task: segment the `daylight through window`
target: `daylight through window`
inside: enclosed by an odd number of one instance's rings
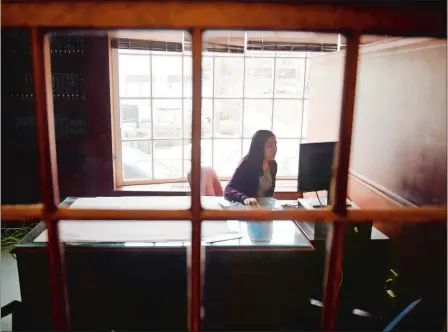
[[[296,178],[300,143],[306,141],[306,122],[309,103],[309,90],[310,58],[323,52],[336,51],[335,44],[320,41],[311,33],[244,32],[214,31],[205,33],[202,64],[202,166],[212,166],[222,180],[230,177],[243,155],[247,153],[252,135],[259,129],[270,129],[276,134],[278,143],[278,178]],[[116,139],[117,153],[116,166],[120,168],[121,184],[144,182],[185,180],[191,165],[192,74],[191,38],[186,32],[151,31],[132,38],[117,37],[113,39],[114,66],[118,83],[114,90],[118,95],[114,116],[120,122]]]

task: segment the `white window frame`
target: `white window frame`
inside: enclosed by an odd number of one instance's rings
[[[241,140],[241,159],[243,156],[243,148],[244,140],[251,139],[245,136],[242,128],[241,137],[214,137],[214,116],[215,100],[220,100],[229,99],[242,101],[242,125],[244,129],[244,109],[246,100],[272,100],[271,130],[273,129],[274,117],[274,100],[289,100],[300,101],[302,104],[302,110],[300,132],[300,137],[282,137],[277,140],[297,140],[298,146],[307,139],[302,135],[304,131],[304,117],[306,100],[310,98],[305,96],[309,66],[309,59],[308,52],[303,52],[305,56],[289,57],[282,57],[277,55],[278,51],[265,51],[273,53],[273,56],[266,57],[274,60],[273,67],[273,93],[271,97],[264,98],[254,97],[246,97],[244,94],[244,87],[246,75],[246,62],[247,58],[252,58],[251,51],[247,51],[247,32],[245,32],[244,53],[231,55],[212,52],[203,54],[203,57],[213,58],[213,88],[212,96],[204,99],[212,99],[212,134],[210,138],[202,138],[205,140],[211,140],[212,144],[212,165],[213,163],[213,140]],[[119,91],[118,59],[119,55],[119,48],[111,48],[111,90],[112,94],[111,98],[112,104],[111,110],[113,130],[113,163],[115,178],[115,186],[118,187],[134,185],[141,185],[171,183],[180,183],[188,181],[186,177],[163,179],[123,180],[122,157],[122,151],[121,147],[122,141],[120,125],[120,99],[129,99],[151,100],[151,138],[143,141],[150,141],[152,145],[152,150],[154,153],[154,141],[167,139],[154,139],[154,111],[152,103],[154,99],[160,99],[181,100],[181,105],[182,123],[181,128],[182,136],[172,140],[188,140],[192,138],[184,137],[184,101],[192,98],[184,96],[184,63],[185,57],[191,57],[191,52],[187,51],[183,51],[179,54],[167,54],[167,56],[174,56],[182,58],[182,72],[181,79],[182,93],[181,97],[153,97],[152,64],[153,51],[149,51],[149,54],[135,55],[149,57],[150,65],[150,81],[151,97],[126,97],[120,98]],[[243,68],[243,96],[238,98],[220,97],[216,98],[214,89],[215,79],[215,59],[219,57],[234,58],[243,58],[244,63]],[[303,92],[301,98],[293,98],[289,97],[275,98],[276,64],[277,58],[284,59],[300,59],[304,60],[304,71]],[[297,176],[278,176],[277,180],[297,180]],[[184,148],[182,148],[182,174],[185,174],[184,165]],[[230,180],[230,176],[219,176],[220,181],[226,181]],[[153,166],[152,171],[154,178],[154,157],[152,157]],[[157,51],[156,56],[159,55],[160,51]]]

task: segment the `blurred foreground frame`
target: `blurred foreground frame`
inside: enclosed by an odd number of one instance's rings
[[[385,34],[393,36],[446,38],[446,2],[387,2],[369,3],[315,2],[294,2],[178,1],[119,1],[107,2],[85,1],[79,2],[60,1],[38,2],[2,2],[2,28],[32,28],[32,53],[35,87],[37,123],[43,205],[23,206],[2,206],[2,218],[24,218],[29,221],[42,219],[46,221],[49,237],[48,247],[55,330],[70,330],[64,259],[64,250],[59,238],[58,219],[94,219],[99,220],[116,219],[165,220],[186,219],[192,221],[191,264],[189,268],[189,303],[188,318],[190,331],[201,330],[202,268],[200,235],[202,221],[206,219],[224,220],[238,218],[265,221],[275,219],[288,219],[321,222],[335,222],[329,241],[325,279],[324,306],[322,321],[324,330],[334,330],[338,297],[338,289],[344,241],[343,231],[346,223],[370,219],[416,222],[436,221],[446,223],[446,206],[441,207],[396,209],[388,211],[346,211],[345,202],[353,120],[359,39],[362,34]],[[340,145],[336,158],[336,172],[333,178],[333,209],[324,211],[248,211],[240,212],[203,210],[200,201],[201,66],[202,34],[206,29],[244,30],[278,30],[341,33],[347,38],[347,43],[340,134],[339,141]],[[93,34],[102,35],[113,29],[183,29],[192,32],[193,54],[192,189],[191,211],[163,211],[79,210],[75,212],[59,206],[56,155],[54,132],[48,40],[44,33],[55,29],[74,30],[78,33],[90,33],[92,29],[102,30]]]

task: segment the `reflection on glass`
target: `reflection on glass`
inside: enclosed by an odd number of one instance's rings
[[[120,118],[121,138],[122,140],[145,139],[151,139],[151,106],[149,100],[127,99],[120,99]]]
[[[154,115],[154,138],[157,139],[163,138],[164,139],[177,138],[181,138],[182,132],[182,114],[181,110],[182,104],[180,99],[169,100],[161,99],[153,99]]]
[[[242,123],[242,100],[239,99],[235,100],[225,99],[215,100],[214,125],[214,137],[241,137]]]
[[[271,130],[272,118],[272,100],[266,100],[256,99],[254,100],[245,100],[244,117],[244,137],[251,138],[256,131],[263,129]]]
[[[241,140],[237,139],[215,139],[213,142],[213,165],[215,170],[219,176],[230,176],[232,175],[241,159]]]
[[[241,57],[215,57],[215,75],[217,78],[215,81],[215,97],[224,97],[237,98],[243,96],[243,85],[244,59]]]
[[[273,129],[275,135],[279,138],[299,138],[301,134],[302,120],[302,100],[274,100],[274,106]]]
[[[154,97],[182,97],[182,56],[173,55],[171,56],[152,56],[152,70],[153,92]]]
[[[245,97],[260,98],[268,98],[272,97],[273,93],[273,83],[274,59],[270,58],[246,58],[245,81]]]
[[[152,173],[152,141],[128,141],[126,142],[122,142],[122,171],[124,180],[136,180],[149,179],[153,178]]]
[[[277,176],[297,176],[298,171],[299,149],[299,144],[298,140],[294,139],[277,139],[277,151],[276,160],[278,165],[278,169]]]
[[[275,98],[303,98],[303,89],[305,69],[305,59],[287,59],[276,59],[275,84]]]
[[[183,173],[182,168],[183,168],[182,153],[183,145],[181,140],[158,140],[154,142],[154,176],[157,180],[157,178],[171,179],[181,178]]]
[[[213,114],[213,104],[212,99],[202,99],[201,118],[201,137],[212,137],[212,129],[213,124],[212,120]],[[191,138],[192,132],[192,99],[184,99],[184,138]]]
[[[119,75],[119,93],[120,97],[151,97],[150,78],[150,65],[149,56],[141,55],[124,54],[119,51],[118,61]],[[126,53],[132,52],[131,50]]]

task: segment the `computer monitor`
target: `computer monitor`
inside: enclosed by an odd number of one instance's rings
[[[330,200],[330,189],[335,148],[336,146],[336,142],[323,142],[319,143],[304,143],[300,144],[299,159],[298,182],[298,192],[311,192],[323,190],[328,190],[327,201],[327,206]]]

